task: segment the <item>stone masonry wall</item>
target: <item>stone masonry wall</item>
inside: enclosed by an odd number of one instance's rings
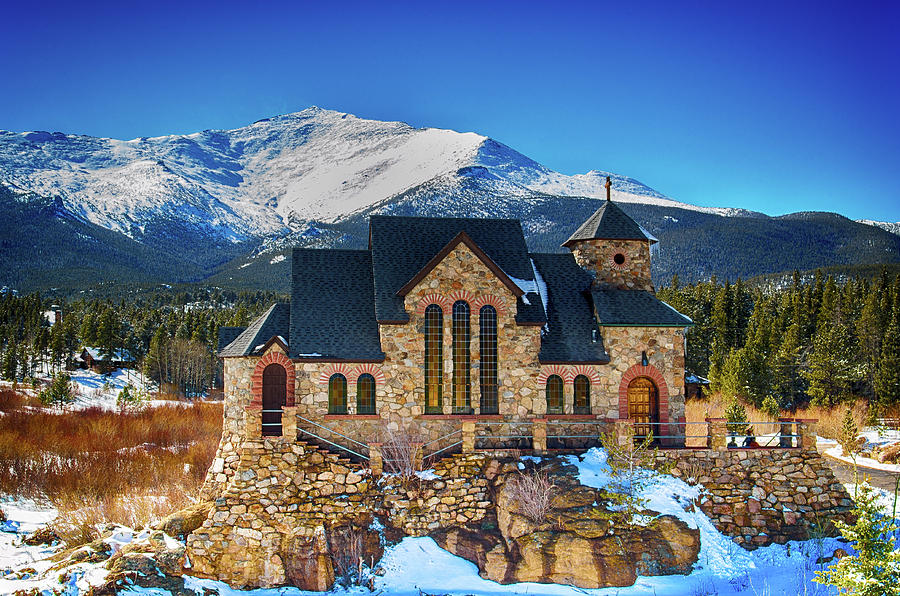
[[[685,414],[684,379],[684,330],[679,328],[633,327],[603,327],[601,331],[605,347],[610,357],[610,364],[604,368],[602,391],[618,397],[619,411],[614,418],[628,418],[627,396],[621,394],[624,378],[626,387],[630,379],[639,376],[648,376],[653,380],[659,391],[661,422],[674,422],[683,421]],[[647,354],[648,367],[642,367],[642,352]],[[684,432],[682,427],[677,431]]]
[[[292,555],[299,550],[297,544],[304,544],[325,530],[353,523],[364,528],[370,526],[375,516],[390,520],[391,526],[408,535],[420,536],[459,524],[480,522],[492,506],[488,476],[498,472],[501,464],[482,454],[459,455],[443,459],[434,465],[434,478],[418,481],[415,487],[406,488],[395,478],[373,479],[367,469],[310,445],[278,439],[245,441],[240,451],[239,462],[228,486],[203,525],[187,538],[187,550],[194,574],[221,580],[238,587],[267,587],[285,584],[298,573]]]
[[[850,496],[824,460],[813,448],[756,449],[702,449],[662,450],[658,452],[658,464],[674,463],[673,475],[701,483],[708,491],[699,505],[720,531],[733,538],[736,543],[750,549],[770,544],[809,539],[811,527],[818,523],[826,524],[836,519],[845,519],[852,504]]]
[[[649,241],[629,240],[588,240],[579,242],[570,248],[578,265],[595,275],[595,283],[616,288],[654,291],[651,276],[651,262]],[[620,265],[614,261],[615,254],[622,254],[626,260]]]

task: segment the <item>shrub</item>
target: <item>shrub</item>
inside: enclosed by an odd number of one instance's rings
[[[519,507],[526,517],[536,523],[543,523],[551,507],[553,493],[555,486],[545,472],[535,470],[529,473],[521,473],[510,480],[509,496]]]
[[[422,447],[421,436],[410,428],[401,428],[396,430],[388,429],[384,431],[385,438],[381,448],[385,471],[390,474],[396,474],[405,482],[411,480],[419,469]]]

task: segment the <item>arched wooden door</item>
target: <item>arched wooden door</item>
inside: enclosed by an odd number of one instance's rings
[[[658,390],[654,383],[648,378],[640,377],[631,381],[628,387],[628,404],[629,418],[634,421],[635,438],[642,439],[649,435],[652,430],[658,436],[659,426],[650,424],[659,422]]]
[[[282,436],[282,411],[286,398],[286,372],[283,366],[279,364],[270,364],[263,370],[262,391],[262,436]]]

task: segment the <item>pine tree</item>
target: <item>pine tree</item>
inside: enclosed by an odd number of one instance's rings
[[[845,333],[834,324],[824,324],[817,332],[813,342],[812,350],[809,355],[806,368],[800,372],[809,384],[808,393],[815,404],[829,406],[837,404],[850,396],[851,370],[851,350]]]
[[[899,316],[895,316],[885,335],[880,358],[873,380],[873,387],[881,405],[892,405],[900,402],[900,323],[898,323]]]

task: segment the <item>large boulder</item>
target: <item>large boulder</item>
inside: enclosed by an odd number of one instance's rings
[[[647,576],[689,573],[697,558],[700,545],[699,531],[691,529],[675,517],[666,515],[653,518],[645,525],[625,523],[625,516],[608,508],[609,494],[580,485],[564,465],[553,469],[553,494],[550,508],[543,519],[536,520],[526,515],[519,496],[513,494],[511,482],[500,480],[496,495],[496,526],[459,527],[438,532],[432,536],[443,548],[476,564],[482,577],[501,583],[530,582],[566,584],[588,589],[605,587],[634,585],[638,574]]]
[[[334,569],[329,551],[327,539],[324,527],[320,525],[313,527],[298,527],[285,536],[281,548],[281,557],[284,567],[284,573],[287,583],[303,590],[318,591],[327,591],[333,586],[335,578]]]
[[[183,540],[188,534],[201,527],[203,523],[207,518],[214,505],[214,502],[199,502],[184,509],[171,514],[165,517],[153,525],[153,529],[161,531],[169,535]]]

